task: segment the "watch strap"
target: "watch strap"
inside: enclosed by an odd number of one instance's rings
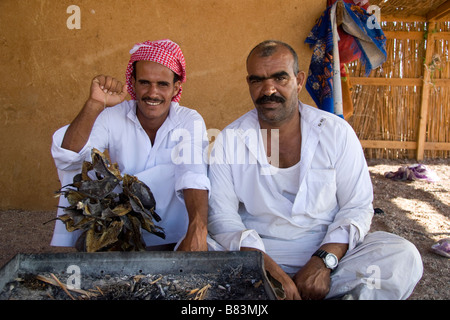
[[[311,256],[317,256],[323,259],[328,254],[329,253],[324,250],[319,249]]]

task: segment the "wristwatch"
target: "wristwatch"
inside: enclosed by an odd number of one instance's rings
[[[338,258],[333,254],[323,250],[320,249],[316,251],[312,256],[317,256],[321,258],[324,262],[327,268],[333,270],[337,267],[338,263]]]

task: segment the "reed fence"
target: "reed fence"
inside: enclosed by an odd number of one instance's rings
[[[450,158],[450,61],[449,57],[450,21],[431,22],[423,21],[398,21],[388,19],[380,24],[387,38],[387,60],[381,67],[372,71],[368,77],[364,77],[364,68],[358,61],[348,64],[348,70],[352,87],[351,95],[354,109],[353,114],[347,119],[357,133],[365,152],[367,158],[405,159]]]

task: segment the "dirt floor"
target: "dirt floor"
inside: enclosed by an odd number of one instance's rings
[[[374,215],[371,231],[380,230],[394,233],[403,237],[415,244],[422,256],[424,267],[424,274],[409,299],[416,300],[450,300],[450,260],[431,251],[430,247],[439,240],[450,236],[450,159],[443,160],[428,160],[422,162],[438,176],[440,180],[432,183],[421,181],[395,181],[384,177],[385,172],[395,172],[402,166],[409,166],[416,163],[412,160],[369,160],[368,163],[374,187],[374,208],[382,209],[383,213]],[[49,246],[53,231],[54,222],[42,224],[55,216],[55,211],[28,211],[10,210],[0,212],[0,268],[18,253],[70,252],[75,250],[66,248],[57,248]]]
[[[374,208],[379,208],[383,210],[384,214],[375,215],[372,223],[371,230],[384,230],[401,236],[415,244],[422,256],[424,268],[424,274],[409,299],[420,300],[450,300],[450,259],[437,254],[431,251],[431,246],[441,239],[450,237],[450,159],[441,160],[423,161],[426,166],[437,175],[440,180],[436,182],[430,183],[423,181],[395,181],[384,177],[384,172],[396,172],[400,167],[415,165],[414,161],[398,161],[376,160],[368,161],[374,188]]]

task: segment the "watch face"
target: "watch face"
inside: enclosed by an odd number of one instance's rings
[[[328,254],[325,258],[327,266],[330,268],[332,268],[336,267],[338,263],[337,258],[336,256],[332,254]]]

